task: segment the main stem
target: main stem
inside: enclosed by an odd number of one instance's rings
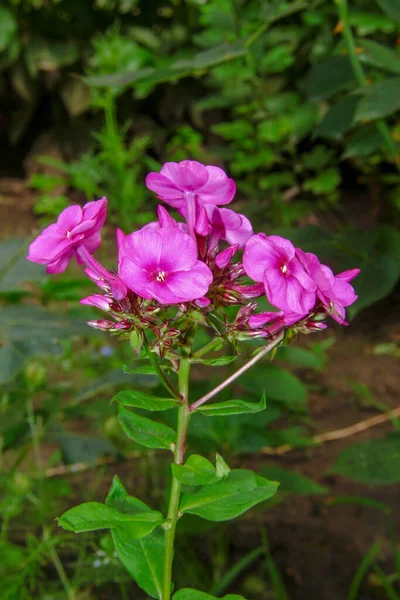
[[[189,357],[191,349],[191,343],[183,348],[178,375],[178,389],[182,402],[178,410],[178,418],[176,444],[174,452],[174,463],[183,465],[190,414],[189,407],[189,387],[190,367],[191,365]],[[165,538],[164,565],[162,596],[162,600],[170,600],[171,594],[171,582],[174,551],[175,530],[178,519],[180,496],[181,488],[181,484],[172,474],[172,480],[167,518],[168,522]]]

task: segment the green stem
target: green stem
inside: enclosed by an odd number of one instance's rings
[[[188,406],[189,382],[191,364],[190,359],[191,343],[183,348],[183,355],[181,360],[178,374],[179,392],[183,401],[181,405],[178,409],[178,419],[176,443],[174,454],[174,463],[183,465],[190,414]],[[175,534],[176,527],[179,516],[179,507],[181,487],[181,483],[172,475],[172,480],[167,518],[168,520],[168,526],[165,537],[164,568],[162,595],[162,600],[170,600],[171,594],[171,584]]]
[[[196,360],[200,358],[205,354],[216,348],[222,344],[222,339],[217,337],[198,350],[192,354],[192,360]]]
[[[145,335],[144,337],[143,345],[145,349],[149,359],[161,382],[164,386],[171,394],[174,397],[179,400],[181,400],[181,396],[174,388],[164,373],[157,360],[155,354],[151,351],[150,346]]]
[[[43,536],[48,545],[49,555],[56,569],[57,573],[66,593],[68,600],[75,600],[76,596],[73,588],[68,578],[54,545],[51,541],[49,532],[46,527],[43,532]]]
[[[358,84],[362,87],[367,86],[367,79],[358,58],[356,50],[356,46],[352,32],[348,16],[348,5],[347,0],[337,0],[339,13],[339,17],[343,25],[343,35],[346,45],[351,65]],[[398,162],[398,153],[396,145],[392,137],[388,126],[385,121],[380,120],[375,124],[389,151],[393,156],[397,169],[400,170],[400,166]]]

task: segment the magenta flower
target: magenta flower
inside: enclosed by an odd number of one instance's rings
[[[307,271],[317,284],[317,296],[334,319],[341,324],[347,325],[345,318],[345,307],[349,306],[355,302],[358,296],[354,293],[354,288],[348,283],[360,273],[360,269],[353,269],[342,273],[335,276],[329,267],[320,263],[316,255],[310,253],[306,253],[299,249],[296,249],[296,255]]]
[[[288,240],[278,236],[267,236],[263,233],[252,236],[247,242],[243,258],[243,265],[247,275],[255,281],[264,283],[266,295],[270,303],[286,313],[307,314],[314,306],[316,297],[315,292],[317,287],[315,282],[306,271],[304,267],[295,256],[295,249],[292,243]]]
[[[119,250],[119,276],[129,289],[145,299],[154,299],[163,304],[174,304],[191,301],[202,297],[206,294],[213,279],[212,273],[205,263],[197,260],[197,249],[195,244],[189,236],[176,228],[162,228],[156,231],[142,230],[128,235]]]
[[[200,206],[206,204],[222,205],[230,203],[234,196],[236,189],[234,181],[228,177],[223,170],[215,166],[205,166],[196,161],[185,160],[179,163],[169,162],[164,164],[160,173],[152,172],[146,176],[146,186],[155,193],[161,199],[178,210],[187,220],[189,234],[194,238],[194,226],[197,219]]]
[[[210,229],[209,251],[215,247],[220,239],[224,240],[231,245],[238,244],[240,248],[244,247],[247,241],[253,234],[253,229],[249,220],[243,215],[237,213],[232,210],[223,208],[221,209],[216,206],[208,203],[205,207],[209,221]]]
[[[47,265],[46,272],[50,274],[63,272],[67,267],[71,259],[80,247],[84,248],[87,252],[92,253],[98,248],[101,242],[100,230],[104,223],[106,216],[107,199],[104,197],[97,201],[87,203],[83,208],[77,205],[71,206],[62,211],[56,223],[49,226],[31,243],[27,259],[40,264]]]
[[[112,299],[102,295],[98,294],[94,294],[81,299],[80,302],[81,304],[98,308],[108,313],[111,309]]]

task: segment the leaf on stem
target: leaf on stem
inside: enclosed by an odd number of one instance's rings
[[[131,538],[135,539],[146,536],[159,524],[163,521],[163,515],[159,512],[150,510],[146,506],[146,510],[132,514],[124,514],[104,504],[97,502],[88,502],[75,507],[64,513],[58,520],[58,524],[65,529],[77,533],[102,529],[110,529],[124,527],[129,527]]]
[[[120,405],[138,408],[150,411],[164,411],[175,407],[179,404],[178,400],[171,398],[162,398],[149,394],[135,390],[131,391],[122,391],[120,392],[112,398],[111,402],[117,401]]]
[[[254,414],[263,411],[266,407],[266,401],[265,394],[263,394],[259,402],[257,403],[240,400],[235,399],[214,404],[204,404],[195,410],[206,416],[225,416],[243,414]]]
[[[164,540],[164,534],[159,530],[153,530],[148,536],[138,539],[132,539],[129,525],[122,528],[112,528],[111,532],[115,548],[122,563],[126,569],[139,586],[150,596],[157,599],[161,598],[163,570]],[[136,498],[129,496],[118,477],[114,477],[112,486],[106,500],[107,505],[124,513],[128,514],[139,509],[150,510],[145,504]]]
[[[184,494],[181,501],[180,510],[184,513],[190,513],[211,521],[226,521],[237,517],[257,504],[272,497],[275,493],[279,484],[261,477],[249,470],[239,470],[232,470],[225,479],[205,486],[196,492]]]
[[[219,600],[218,598],[214,596],[207,593],[192,589],[186,588],[180,590],[174,594],[172,600]],[[234,594],[229,594],[220,599],[221,600],[247,600],[242,596]]]
[[[179,481],[185,485],[201,485],[208,484],[217,480],[216,470],[210,461],[199,455],[191,455],[184,465],[172,464],[172,468],[173,476]]]
[[[124,432],[129,438],[146,447],[156,449],[172,449],[174,442],[175,444],[176,434],[171,428],[166,425],[138,415],[120,406],[119,407],[118,420]]]

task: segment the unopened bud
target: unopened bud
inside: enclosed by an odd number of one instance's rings
[[[206,297],[202,297],[195,300],[194,304],[200,308],[205,308],[209,306],[211,302],[212,301],[208,298]]]
[[[178,329],[173,329],[175,328],[171,329],[167,332],[167,337],[172,338],[178,337],[181,333],[182,332]]]
[[[93,306],[108,313],[111,309],[111,303],[112,303],[111,299],[105,296],[99,294],[95,294],[84,298],[80,300],[80,303],[84,305]]]
[[[102,319],[97,319],[99,320],[95,320],[87,321],[87,325],[91,327],[96,329],[107,330],[111,329],[115,324],[114,322]]]
[[[114,331],[118,331],[129,330],[132,328],[132,324],[128,321],[126,320],[124,320],[114,324],[113,329]]]
[[[216,264],[218,268],[222,269],[226,267],[230,262],[236,252],[239,248],[239,244],[235,244],[225,249],[218,254],[215,259],[215,264]]]
[[[137,356],[139,356],[143,344],[144,338],[143,333],[136,330],[134,330],[130,333],[129,340],[130,346]]]

